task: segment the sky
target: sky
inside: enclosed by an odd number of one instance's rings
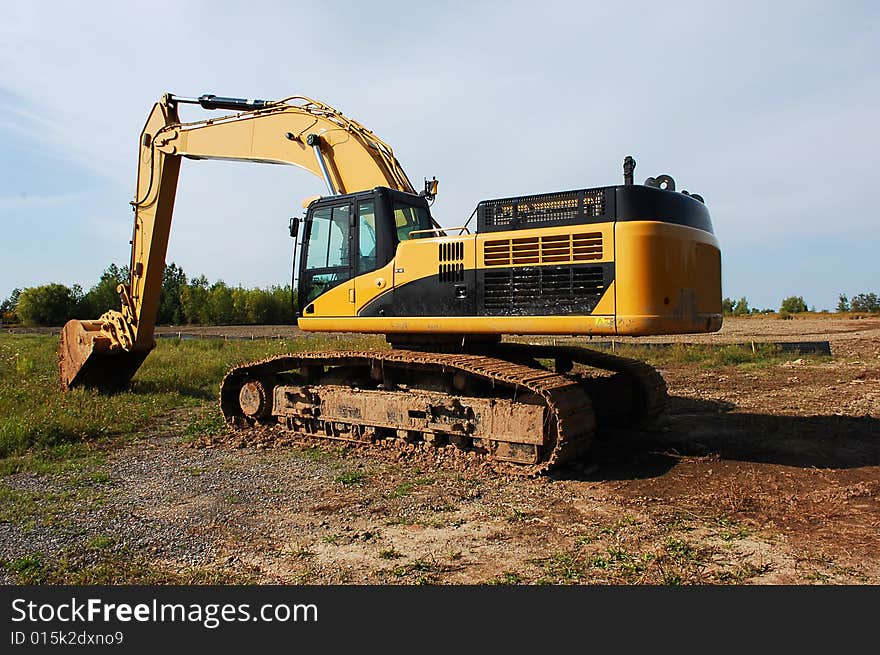
[[[69,2],[5,0],[0,35],[0,299],[16,288],[56,282],[89,288],[108,264],[128,262],[138,136],[152,105],[164,92],[273,99],[300,94],[324,101],[367,126],[389,144],[418,189],[424,177],[440,179],[440,192],[431,210],[442,226],[462,225],[481,199],[619,184],[623,157],[636,158],[636,181],[664,173],[706,200],[722,249],[723,295],[748,298],[752,307],[778,308],[782,298],[797,294],[819,309],[835,309],[839,293],[880,292],[880,242],[876,194],[880,144],[880,4],[873,2],[662,2],[331,2]],[[168,256],[188,273],[251,287],[290,283],[293,242],[287,234],[288,217],[302,214],[301,199],[323,192],[322,181],[297,167],[185,160],[182,166]],[[181,107],[183,121],[207,117],[199,107]]]

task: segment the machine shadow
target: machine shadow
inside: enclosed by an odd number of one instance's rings
[[[671,395],[667,419],[661,427],[648,431],[616,430],[598,434],[591,458],[594,465],[581,472],[574,468],[559,470],[553,478],[591,481],[639,479],[662,476],[685,457],[716,456],[722,460],[775,464],[794,467],[846,469],[880,465],[880,420],[867,416],[786,416],[759,414],[734,413],[732,404]]]

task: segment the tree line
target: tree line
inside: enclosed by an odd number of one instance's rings
[[[725,315],[738,316],[757,314],[778,313],[782,315],[788,315],[816,311],[815,306],[809,307],[802,296],[792,296],[782,299],[779,310],[750,308],[747,298],[744,296],[737,300],[727,297],[722,300],[722,310]],[[875,293],[860,293],[850,299],[844,294],[840,294],[836,311],[842,313],[880,313],[880,297]]]
[[[876,313],[880,312],[880,297],[875,293],[861,293],[856,295],[850,300],[846,294],[840,294],[837,309],[838,312],[855,312]]]
[[[295,294],[290,285],[259,288],[230,287],[223,281],[210,282],[204,275],[189,279],[181,267],[172,262],[164,271],[157,318],[157,323],[164,325],[231,325],[254,324],[292,324],[295,320],[294,304]],[[85,292],[80,285],[67,286],[57,283],[15,290],[0,305],[0,317],[6,324],[19,323],[29,326],[59,326],[71,319],[96,319],[108,309],[119,310],[121,303],[115,287],[129,280],[129,267],[112,264],[102,272],[99,280]]]

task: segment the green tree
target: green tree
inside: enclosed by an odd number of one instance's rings
[[[247,302],[249,294],[248,290],[240,286],[232,289],[231,294],[233,306],[233,311],[231,321],[232,324],[241,325],[248,323],[248,317]]]
[[[64,285],[54,283],[46,285],[24,289],[19,296],[16,312],[25,325],[38,326],[61,326],[74,316],[80,303],[77,297],[76,288],[72,289]]]
[[[780,311],[792,314],[806,312],[807,310],[807,306],[804,300],[801,296],[792,296],[782,300]]]
[[[0,320],[6,323],[16,323],[20,320],[16,311],[22,289],[16,288],[9,294],[11,295],[0,303]]]
[[[70,318],[83,319],[93,318],[93,315],[87,302],[82,288],[79,284],[75,284],[70,288],[71,294],[71,298],[72,308]]]
[[[121,303],[119,295],[116,290],[118,285],[129,282],[128,267],[120,267],[112,262],[102,273],[99,280],[84,296],[77,311],[78,317],[85,318],[96,318],[109,310],[119,310]]]
[[[218,281],[211,286],[208,294],[207,301],[209,320],[211,324],[220,325],[227,325],[233,323],[234,307],[232,293],[231,289],[222,281]]]
[[[854,312],[868,312],[875,313],[880,312],[880,299],[876,293],[861,293],[854,296],[851,301],[851,310]]]
[[[739,316],[748,315],[750,312],[748,303],[747,298],[743,296],[736,302],[732,310],[732,314],[735,316]]]
[[[273,311],[273,304],[271,296],[258,288],[248,290],[248,296],[246,302],[247,313],[246,318],[246,322],[250,324],[266,324],[271,323],[271,318]]]
[[[211,284],[204,274],[188,281],[183,269],[172,263],[165,268],[157,322],[162,323],[213,325],[224,324],[293,324],[295,320],[294,306],[296,294],[290,285],[247,289],[240,286],[231,289],[223,280]],[[118,309],[120,303],[116,288],[120,283],[127,284],[129,280],[128,267],[112,264],[102,272],[99,281],[84,294],[79,285],[67,286],[55,284],[15,291],[0,304],[0,317],[6,322],[20,320],[29,325],[58,326],[72,318],[94,319],[110,309]]]
[[[166,325],[171,324],[179,324],[185,321],[185,316],[181,302],[181,291],[187,284],[187,278],[184,270],[173,262],[164,268],[157,319],[158,323]]]
[[[296,318],[293,308],[294,293],[290,285],[285,286],[272,286],[265,289],[257,288],[246,290],[240,288],[233,291],[234,316],[243,323],[250,324],[292,324]],[[240,309],[242,301],[244,305],[244,317],[240,316]]]
[[[722,311],[724,315],[729,315],[733,314],[734,304],[735,306],[735,302],[732,298],[726,297],[722,301]]]
[[[207,324],[211,321],[207,302],[209,293],[208,288],[208,280],[203,274],[180,288],[180,302],[184,319],[187,324]]]
[[[275,324],[292,324],[295,320],[295,315],[293,307],[295,294],[294,294],[290,285],[284,286],[275,286],[271,287],[270,292],[273,300],[274,310],[272,318]]]
[[[848,298],[846,294],[840,294],[836,310],[838,312],[850,312],[850,303]]]

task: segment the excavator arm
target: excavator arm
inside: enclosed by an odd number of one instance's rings
[[[181,98],[166,94],[152,109],[140,137],[136,196],[132,204],[135,215],[131,247],[130,280],[118,287],[122,306],[92,321],[71,320],[64,326],[59,347],[59,364],[62,388],[86,386],[114,390],[127,384],[155,345],[154,332],[181,159],[214,159],[297,165],[322,178],[331,196],[383,186],[415,194],[414,188],[388,145],[363,126],[329,106],[306,97],[292,97],[277,101],[247,100],[206,95],[199,98]],[[230,109],[239,113],[183,124],[178,115],[179,103],[199,104],[206,109]]]

